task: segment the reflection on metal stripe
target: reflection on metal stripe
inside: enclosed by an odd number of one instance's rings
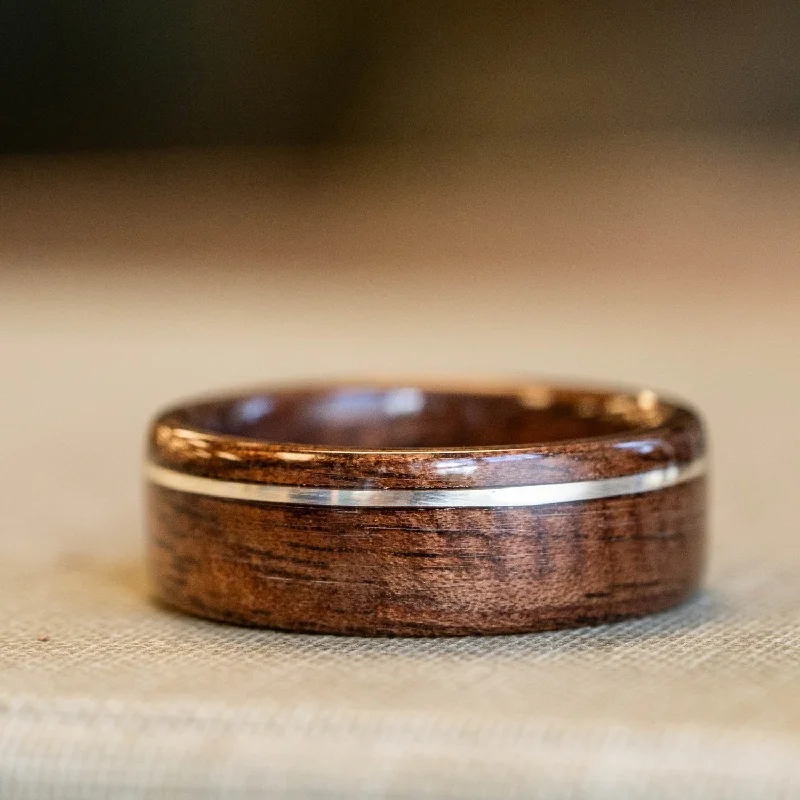
[[[706,473],[705,459],[700,458],[694,461],[623,476],[575,482],[484,488],[448,489],[351,489],[319,488],[222,480],[190,475],[152,464],[146,465],[146,476],[152,483],[174,490],[212,497],[261,503],[294,504],[311,506],[376,507],[501,507],[534,506],[591,500],[656,491],[692,480]]]

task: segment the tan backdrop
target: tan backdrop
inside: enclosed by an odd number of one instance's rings
[[[342,155],[304,162],[278,154],[184,154],[5,161],[0,168],[0,370],[2,381],[0,506],[0,795],[5,798],[438,797],[739,798],[800,796],[800,513],[797,343],[800,339],[800,162],[794,149],[753,141],[640,140],[531,152]],[[152,409],[181,395],[230,384],[364,372],[546,374],[610,379],[665,388],[695,401],[707,414],[713,446],[713,541],[706,593],[681,609],[649,619],[595,629],[502,638],[445,640],[364,640],[244,630],[182,617],[150,602],[142,569],[139,459],[143,427]]]

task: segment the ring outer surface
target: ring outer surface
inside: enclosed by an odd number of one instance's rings
[[[605,623],[665,610],[691,597],[699,588],[705,563],[706,515],[705,439],[699,415],[685,405],[669,404],[670,412],[660,424],[600,436],[524,445],[488,447],[373,449],[273,443],[218,433],[188,424],[184,406],[169,409],[153,420],[148,441],[146,480],[149,569],[156,593],[165,603],[189,613],[231,623],[297,631],[339,634],[424,636],[519,633]],[[674,477],[683,469],[681,479],[644,491],[597,498],[530,505],[346,505],[243,500],[174,488],[151,476],[169,474],[203,479],[199,486],[248,485],[322,490],[326,498],[349,492],[441,493],[486,490],[600,483],[655,473]]]

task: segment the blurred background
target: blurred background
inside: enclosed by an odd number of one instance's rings
[[[375,769],[419,781],[408,796],[496,796],[499,775],[521,796],[537,785],[550,796],[703,797],[796,797],[800,792],[797,672],[800,433],[796,408],[800,379],[800,4],[789,2],[411,2],[229,0],[5,0],[0,6],[0,510],[0,782],[30,796],[87,796],[106,779],[137,788],[171,775],[177,796],[216,796],[195,764],[208,762],[221,793],[251,780],[308,796],[378,786]],[[706,594],[674,615],[625,628],[480,643],[365,643],[336,651],[330,641],[239,631],[176,617],[148,603],[141,556],[140,461],[144,427],[153,410],[181,396],[232,385],[340,375],[463,375],[541,375],[653,386],[694,401],[709,421],[713,467],[712,543]],[[319,752],[342,752],[342,759],[308,759],[309,740]],[[297,747],[285,745],[288,720],[295,720]],[[177,707],[189,709],[185,728],[173,725]]]
[[[800,292],[800,5],[788,2],[551,3],[409,2],[270,2],[8,0],[0,9],[0,328],[7,403],[32,419],[42,442],[60,442],[59,455],[93,446],[88,430],[99,430],[124,453],[98,478],[125,507],[132,541],[138,541],[136,474],[140,433],[151,410],[179,395],[230,384],[334,374],[541,373],[650,384],[684,394],[707,410],[723,450],[730,435],[753,436],[753,460],[771,459],[757,432],[741,428],[751,400],[771,391],[775,425],[797,431],[778,366],[794,362]],[[736,473],[720,489],[740,504]],[[18,448],[27,449],[31,430],[17,425]],[[99,527],[96,546],[113,547]],[[48,412],[57,393],[62,414]]]
[[[611,2],[600,7],[591,2],[405,2],[353,0],[278,2],[270,0],[217,3],[204,0],[71,1],[55,0],[7,0],[0,11],[0,96],[3,112],[0,148],[15,151],[132,147],[264,145],[297,147],[327,145],[513,140],[528,144],[544,138],[659,130],[767,129],[792,136],[800,124],[800,8],[793,2]]]

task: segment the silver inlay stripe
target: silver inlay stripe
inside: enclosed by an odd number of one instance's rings
[[[706,466],[704,457],[688,463],[678,464],[625,476],[574,482],[486,488],[446,489],[334,489],[229,481],[189,475],[153,464],[146,465],[146,476],[153,484],[179,491],[219,498],[264,503],[295,504],[311,506],[381,507],[505,507],[534,506],[590,500],[656,491],[692,480],[705,474]]]

